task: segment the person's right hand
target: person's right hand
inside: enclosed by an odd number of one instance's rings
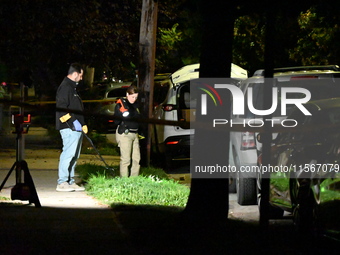
[[[76,132],[77,131],[81,132],[82,130],[82,126],[78,120],[74,120],[76,121],[73,121],[73,125]]]

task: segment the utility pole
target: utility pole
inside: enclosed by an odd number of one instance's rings
[[[138,80],[138,86],[141,91],[141,107],[143,119],[144,118],[150,119],[152,115],[153,103],[153,95],[155,63],[156,41],[157,20],[158,4],[157,0],[143,0],[142,10],[141,17],[140,34],[139,45],[139,57]],[[148,167],[150,163],[151,141],[150,132],[151,128],[150,124],[146,124],[144,129],[146,140],[145,139],[146,155],[145,154],[146,159],[145,163]]]

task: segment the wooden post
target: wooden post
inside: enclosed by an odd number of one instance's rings
[[[157,15],[158,9],[158,5],[157,1],[153,0],[143,0],[141,19],[140,31],[139,48],[139,53],[138,86],[141,91],[141,107],[140,107],[142,114],[143,118],[151,118],[152,114],[153,104],[153,95],[154,79],[155,63],[156,41]],[[151,128],[150,125],[144,125],[144,134],[146,138],[145,145],[146,148],[145,163],[148,167],[150,163],[151,140],[150,133]],[[142,154],[143,156],[143,149]]]

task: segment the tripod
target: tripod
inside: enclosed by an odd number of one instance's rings
[[[15,132],[12,132],[17,134],[16,141],[16,162],[15,162],[3,181],[0,187],[0,191],[1,191],[14,169],[16,170],[16,185],[12,188],[11,193],[11,199],[14,200],[18,199],[19,200],[28,200],[30,204],[33,203],[35,204],[35,207],[41,207],[37,192],[32,178],[29,171],[28,166],[26,161],[22,159],[23,151],[23,145],[22,134],[28,133],[28,130],[30,122],[30,115],[28,115],[28,120],[25,122],[23,114],[17,114],[12,116],[12,121],[15,125]],[[21,176],[23,170],[24,176],[24,182],[21,181]],[[26,127],[26,130],[23,129]]]

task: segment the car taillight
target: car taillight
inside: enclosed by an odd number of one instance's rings
[[[174,145],[179,143],[179,141],[170,141],[166,143],[169,145]]]
[[[163,107],[162,107],[164,111],[171,111],[175,109],[175,106],[170,104],[165,104],[167,105],[163,105]]]
[[[254,132],[242,132],[241,135],[241,150],[255,149],[256,147],[255,139],[255,135]]]

